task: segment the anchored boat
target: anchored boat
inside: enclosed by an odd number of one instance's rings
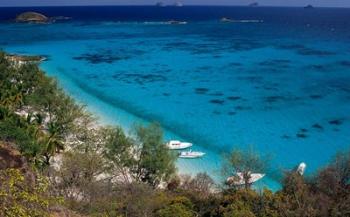
[[[166,144],[169,149],[174,150],[179,150],[188,148],[192,146],[193,145],[192,143],[177,141],[179,140],[172,140],[170,141]]]
[[[245,183],[244,176],[243,178],[243,173],[239,172],[234,176],[228,177],[226,181],[228,184],[233,185],[244,185]],[[254,183],[261,179],[265,176],[265,174],[257,173],[251,173],[250,175],[250,179],[248,181],[249,185],[250,184]]]
[[[194,152],[191,150],[189,151],[181,152],[179,156],[181,158],[190,158],[190,159],[203,157],[206,154],[203,152]]]
[[[306,168],[306,163],[302,162],[301,162],[296,169],[295,172],[302,176],[303,176]]]

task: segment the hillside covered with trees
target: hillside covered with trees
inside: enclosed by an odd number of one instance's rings
[[[310,216],[350,216],[350,151],[337,154],[329,164],[310,177],[304,177],[292,171],[285,173],[281,190],[275,193],[267,189],[259,191],[252,190],[249,183],[243,186],[232,186],[214,182],[208,174],[200,173],[193,177],[178,174],[175,165],[176,156],[165,147],[161,126],[155,123],[144,126],[136,126],[132,135],[126,134],[119,126],[103,126],[96,124],[96,118],[64,92],[53,78],[48,77],[36,64],[31,63],[18,65],[9,60],[5,53],[0,53],[0,216],[10,217],[41,216],[86,216],[165,217],[273,217],[282,216],[289,217]],[[228,170],[232,173],[239,171],[263,170],[265,161],[259,154],[252,151],[233,150],[228,159]]]

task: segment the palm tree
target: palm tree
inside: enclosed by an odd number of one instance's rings
[[[12,89],[7,89],[2,92],[1,95],[1,99],[0,104],[12,110],[14,108],[18,105],[20,106],[23,105],[23,94],[15,88],[10,88]]]
[[[50,164],[50,160],[55,154],[60,152],[60,151],[64,150],[64,144],[63,139],[59,132],[60,132],[60,129],[58,125],[52,122],[51,121],[48,125],[48,134],[45,135],[43,139],[44,143],[44,151],[43,155],[45,159],[45,163],[48,165]]]
[[[42,139],[43,133],[43,116],[39,113],[37,113],[33,115],[32,113],[28,113],[26,120],[26,122],[28,126],[29,133],[35,138],[38,140],[40,140],[41,137]]]
[[[12,98],[13,104],[16,105],[22,106],[23,104],[23,94],[21,93],[16,93]]]
[[[37,113],[33,116],[35,117],[35,121],[37,125],[42,125],[44,120],[44,118],[42,114],[38,113]]]

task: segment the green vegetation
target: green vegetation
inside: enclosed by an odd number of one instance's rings
[[[136,158],[136,164],[132,168],[131,172],[135,173],[135,179],[139,181],[145,182],[149,184],[155,188],[163,181],[167,181],[175,172],[175,165],[174,167],[175,157],[169,151],[163,141],[162,130],[158,124],[153,124],[148,127],[144,127],[140,126],[136,128],[136,140],[139,145],[135,145],[134,148],[137,149]]]
[[[0,58],[0,126],[0,139],[16,143],[21,152],[32,162],[38,165],[49,165],[50,159],[56,154],[64,149],[64,140],[75,128],[75,121],[84,115],[82,107],[78,105],[60,89],[58,87],[56,81],[50,78],[46,77],[42,71],[38,69],[37,65],[31,64],[27,64],[17,67],[13,66],[6,58],[4,53],[0,53]],[[21,112],[24,115],[17,115]]]
[[[176,174],[175,157],[164,145],[161,127],[155,123],[144,126],[136,126],[133,135],[126,135],[120,127],[106,126],[96,126],[94,117],[59,88],[56,81],[48,77],[34,64],[14,65],[6,58],[4,53],[0,53],[0,163],[9,158],[7,165],[0,167],[0,216],[52,216],[59,209],[70,210],[59,216],[76,216],[175,217],[233,217],[237,216],[250,217],[274,217],[281,216],[290,217],[307,216],[311,217],[326,216],[350,216],[350,152],[339,153],[327,166],[308,179],[292,171],[286,173],[280,191],[274,193],[267,189],[258,192],[253,190],[248,182],[251,171],[265,172],[268,160],[252,150],[241,151],[236,149],[229,155],[225,171],[231,176],[238,172],[244,173],[245,185],[240,187],[229,185],[216,185],[208,174],[200,173],[193,177]],[[18,155],[11,155],[11,149],[20,151]]]
[[[5,170],[0,170],[0,216],[16,217],[39,216],[49,216],[49,206],[58,202],[47,194],[47,190],[49,185],[45,177],[38,176],[35,180],[31,180],[30,177],[26,176],[20,170],[16,169],[7,169]]]

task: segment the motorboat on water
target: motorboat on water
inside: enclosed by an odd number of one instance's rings
[[[239,172],[238,171],[235,175],[227,178],[226,182],[231,185],[244,185],[245,183],[244,176],[243,178],[243,173]],[[250,175],[250,179],[248,181],[249,184],[252,184],[258,181],[264,177],[265,175],[266,174],[256,173],[251,173]]]
[[[192,143],[177,141],[179,140],[173,140],[169,141],[166,145],[169,149],[174,150],[179,150],[188,148],[192,146],[193,145]]]
[[[182,158],[188,158],[190,159],[203,157],[205,154],[204,152],[200,152],[189,150],[191,151],[184,151],[179,154],[179,157]]]
[[[302,176],[303,176],[306,168],[306,164],[303,162],[301,162],[296,169],[295,172]]]

